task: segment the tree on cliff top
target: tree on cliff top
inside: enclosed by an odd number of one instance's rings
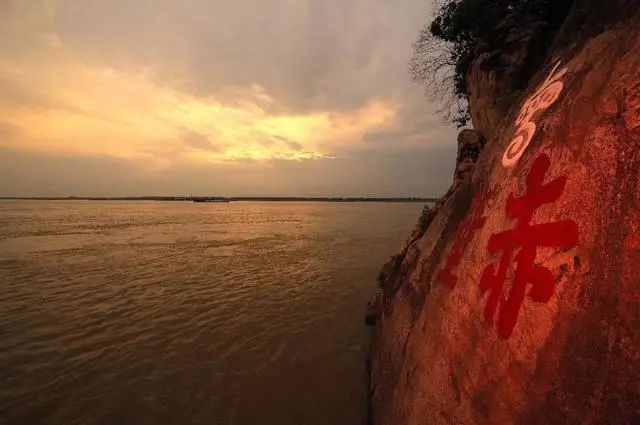
[[[504,34],[499,25],[509,18],[513,26],[522,21],[538,20],[546,23],[546,30],[555,33],[564,20],[574,0],[441,0],[436,2],[435,19],[420,31],[418,38],[414,45],[414,52],[410,62],[410,70],[412,78],[423,85],[425,92],[439,104],[439,112],[448,120],[460,127],[464,126],[470,119],[468,101],[467,72],[476,55],[477,47],[482,46],[485,51],[496,50],[500,48]]]

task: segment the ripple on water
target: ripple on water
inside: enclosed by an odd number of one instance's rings
[[[361,320],[380,265],[395,251],[422,208],[417,204],[245,203],[203,206],[186,203],[120,202],[0,202],[0,363],[4,372],[0,390],[0,415],[7,424],[191,423],[196,424],[362,424],[365,407],[364,357],[369,338]]]

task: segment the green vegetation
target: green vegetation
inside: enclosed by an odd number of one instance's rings
[[[470,118],[467,100],[468,94],[466,75],[480,45],[486,51],[498,50],[503,43],[504,29],[500,26],[507,20],[510,27],[515,27],[522,23],[534,22],[544,22],[544,31],[553,36],[562,24],[574,0],[443,0],[437,7],[433,21],[420,31],[418,39],[414,44],[414,53],[410,63],[411,77],[423,85],[427,94],[440,104],[440,111],[446,119],[461,127],[465,125]]]

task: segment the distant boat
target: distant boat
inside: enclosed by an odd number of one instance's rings
[[[226,203],[230,202],[229,199],[221,198],[192,198],[193,203],[194,202],[201,203]]]

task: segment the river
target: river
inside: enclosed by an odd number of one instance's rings
[[[366,409],[365,357],[370,334],[363,321],[366,302],[375,289],[375,279],[382,264],[396,252],[418,218],[422,205],[409,203],[244,202],[205,204],[178,202],[42,201],[0,201],[0,417],[5,424],[198,424],[350,425],[363,423]]]

